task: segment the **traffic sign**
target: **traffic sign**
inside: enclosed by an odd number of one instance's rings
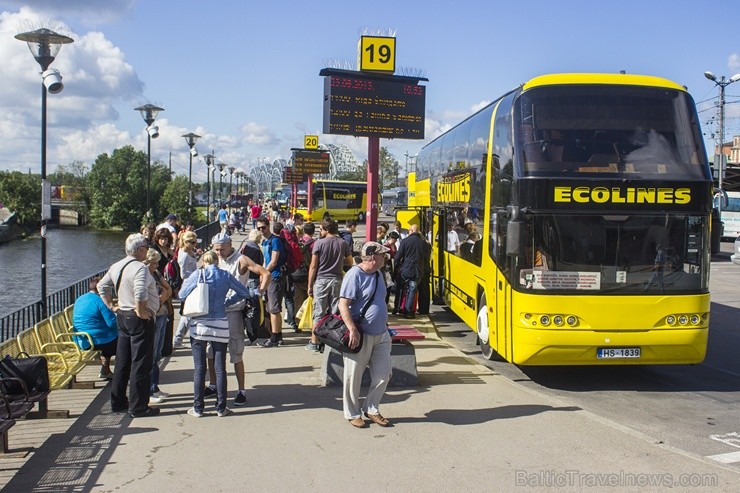
[[[293,153],[293,169],[294,173],[313,174],[324,174],[330,172],[330,155],[328,151],[321,151],[305,149],[292,149]]]

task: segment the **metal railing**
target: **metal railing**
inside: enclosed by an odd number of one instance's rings
[[[14,337],[25,329],[30,328],[43,319],[42,312],[42,303],[39,301],[14,312],[0,319],[0,342]],[[77,298],[88,292],[89,284],[90,280],[95,277],[101,277],[108,271],[105,270],[86,277],[63,289],[50,294],[46,297],[46,309],[49,317],[62,311],[68,306],[74,303]]]
[[[30,328],[43,319],[42,312],[42,303],[39,301],[0,318],[0,342],[15,337],[24,330]],[[68,306],[73,305],[77,298],[88,292],[90,280],[95,277],[102,277],[108,269],[88,276],[63,289],[48,295],[46,301],[46,308],[47,316],[52,316],[62,311]],[[201,227],[194,231],[200,240],[199,246],[204,249],[210,244],[210,238],[220,230],[217,220]]]

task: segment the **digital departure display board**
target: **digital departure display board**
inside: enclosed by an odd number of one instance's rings
[[[396,79],[367,77],[359,73],[355,75],[327,75],[324,80],[324,96],[323,133],[330,134],[407,139],[424,139],[425,87],[405,78]]]
[[[292,149],[293,153],[293,172],[301,174],[324,174],[330,172],[330,156],[329,152],[303,149]]]
[[[303,183],[308,180],[306,174],[294,172],[292,167],[287,166],[283,168],[283,182],[290,184],[299,184]]]

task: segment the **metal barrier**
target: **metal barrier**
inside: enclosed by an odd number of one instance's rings
[[[42,303],[38,301],[12,313],[0,319],[0,342],[14,337],[25,329],[30,328],[43,319],[42,314]],[[82,279],[65,288],[47,296],[46,304],[48,317],[60,312],[75,302],[77,298],[88,292],[89,282],[93,277],[101,277],[107,273],[107,269]],[[220,230],[218,221],[214,221],[194,231],[200,240],[199,247],[206,249],[210,242],[210,238]]]

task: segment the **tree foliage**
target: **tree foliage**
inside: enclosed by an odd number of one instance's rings
[[[112,156],[105,153],[98,156],[87,178],[87,182],[91,200],[90,219],[93,226],[99,228],[114,228],[118,227],[132,231],[138,230],[146,211],[146,183],[147,157],[142,151],[135,151],[132,146],[125,146],[119,149],[114,150]]]
[[[9,209],[16,212],[19,223],[29,227],[33,227],[39,224],[41,216],[41,180],[39,174],[27,174],[16,171],[10,172],[0,172],[0,201]]]
[[[183,222],[190,221],[195,222],[196,216],[188,210],[188,178],[184,176],[175,176],[167,185],[164,191],[159,206],[162,216],[172,213],[177,214]]]
[[[387,188],[396,187],[398,182],[398,162],[386,147],[381,147],[379,155],[379,188],[382,190]],[[337,179],[342,180],[367,181],[367,172],[369,163],[367,158],[360,169],[352,172],[337,173]]]

